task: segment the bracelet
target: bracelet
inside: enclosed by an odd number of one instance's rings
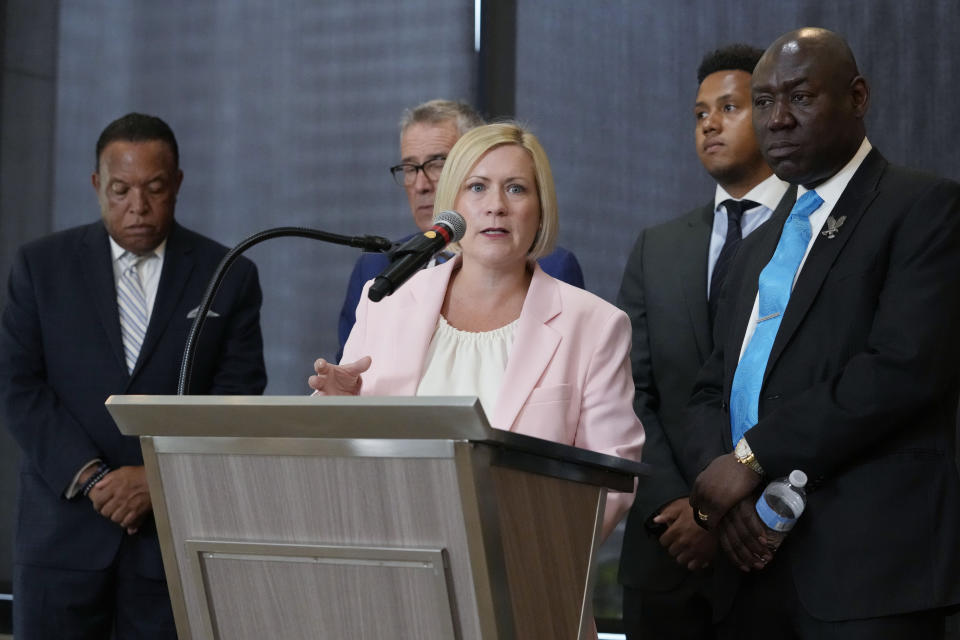
[[[89,493],[100,480],[112,470],[107,464],[101,462],[97,468],[96,472],[84,483],[79,493],[87,497]]]

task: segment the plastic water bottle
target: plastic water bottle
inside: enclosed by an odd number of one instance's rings
[[[767,546],[774,551],[779,547],[786,535],[790,531],[805,508],[806,496],[804,488],[807,482],[807,476],[803,471],[795,470],[786,478],[780,478],[769,483],[756,503],[757,514],[766,526],[765,536],[767,540]]]

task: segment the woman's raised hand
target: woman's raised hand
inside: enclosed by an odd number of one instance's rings
[[[342,395],[358,395],[362,384],[361,374],[369,368],[372,361],[368,355],[352,363],[341,365],[332,364],[321,358],[317,359],[314,364],[315,375],[309,376],[308,383],[313,390],[315,395],[337,396]]]

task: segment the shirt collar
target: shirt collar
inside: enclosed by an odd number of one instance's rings
[[[858,150],[842,169],[814,189],[821,198],[832,206],[836,204],[849,182],[868,154],[873,149],[871,144],[865,136]],[[809,190],[800,185],[797,191],[797,199]]]
[[[111,253],[113,262],[117,262],[127,251],[124,249],[108,234],[109,241],[111,249]],[[164,256],[166,241],[168,240],[165,238],[161,242],[149,255],[152,256],[156,256],[161,258]]]
[[[742,199],[752,200],[760,204],[773,211],[790,185],[786,182],[778,178],[775,174],[771,174],[770,176],[753,187]],[[714,210],[718,209],[721,203],[728,199],[738,199],[733,197],[722,187],[718,184],[716,188]]]

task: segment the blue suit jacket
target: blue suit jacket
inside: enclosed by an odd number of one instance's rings
[[[338,362],[342,355],[344,346],[355,323],[355,313],[365,283],[380,274],[390,263],[387,254],[373,253],[363,253],[356,262],[350,277],[344,302],[340,314],[338,328],[339,347],[336,358]],[[584,280],[581,268],[574,254],[559,246],[552,253],[538,260],[541,269],[550,276],[580,288],[584,288]],[[402,243],[411,238],[413,234],[397,241]]]
[[[124,534],[120,527],[95,512],[86,497],[68,501],[62,496],[78,470],[88,461],[98,457],[112,467],[143,464],[138,439],[121,435],[103,403],[110,394],[175,394],[184,343],[192,321],[187,314],[197,307],[213,272],[227,248],[175,224],[169,236],[153,311],[138,362],[130,375],[124,361],[108,235],[101,221],[55,233],[19,249],[9,277],[8,301],[0,329],[0,402],[2,418],[22,450],[17,507],[15,555],[16,563],[80,570],[99,570],[112,563]],[[208,317],[200,335],[191,393],[261,394],[266,382],[259,318],[261,295],[256,268],[250,260],[240,259],[229,271],[211,308],[219,315]],[[135,536],[137,570],[149,577],[163,576],[156,534],[150,518]]]

